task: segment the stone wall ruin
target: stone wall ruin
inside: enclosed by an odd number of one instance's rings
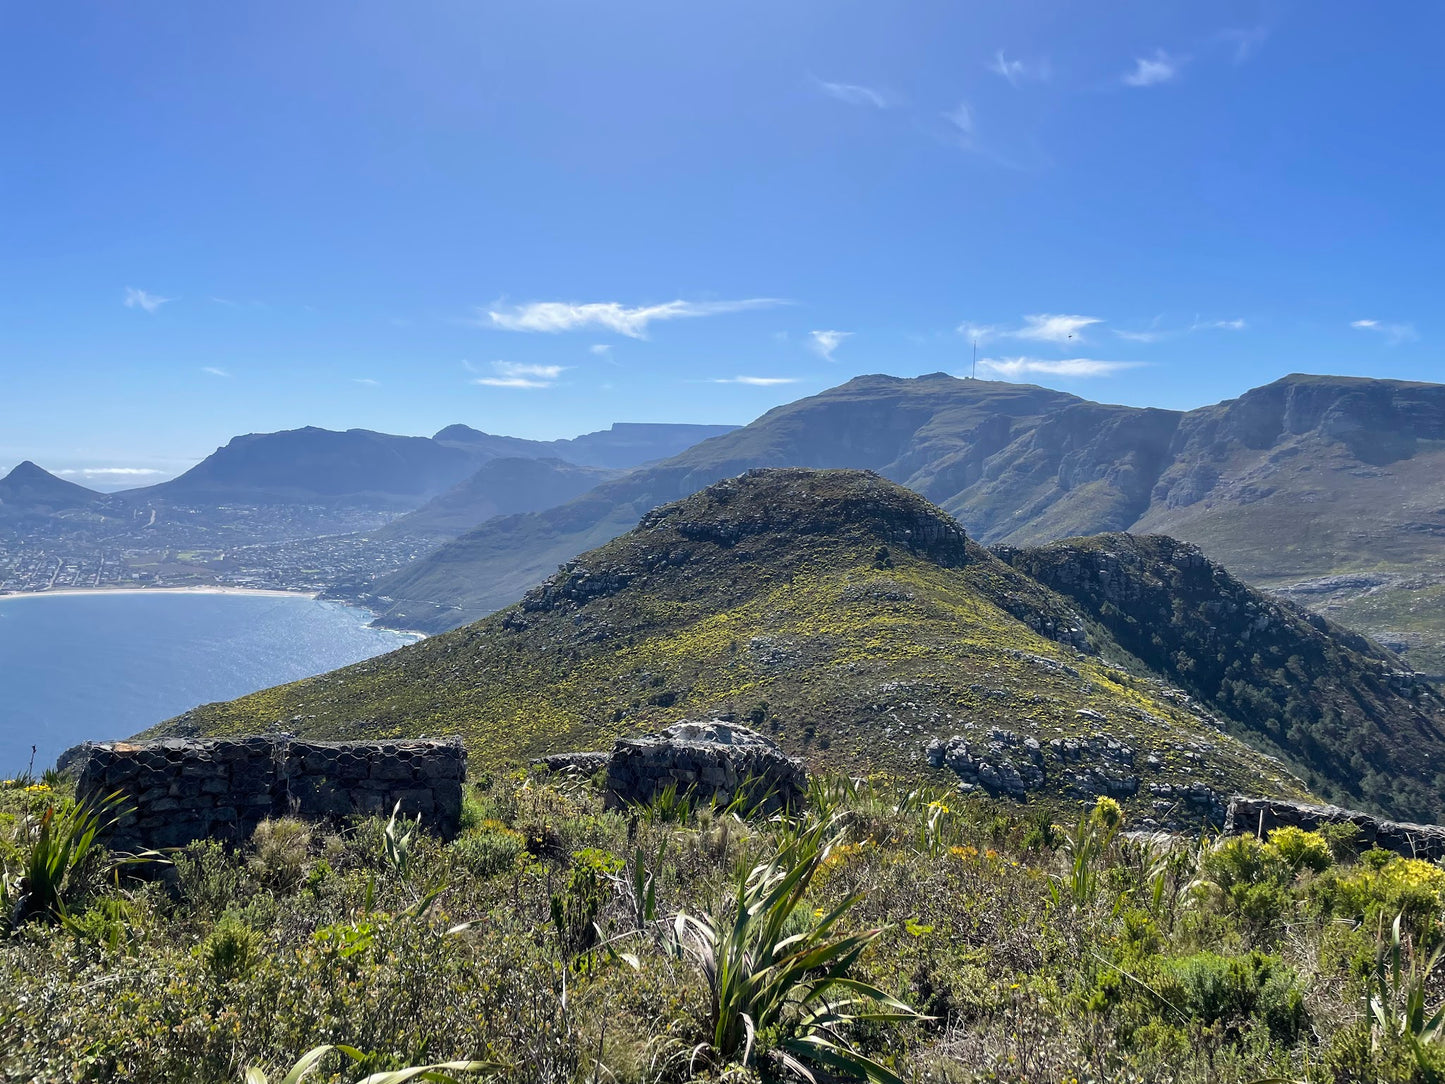
[[[108,844],[118,850],[172,847],[203,839],[242,841],[267,817],[285,816],[338,821],[352,815],[390,814],[399,801],[402,815],[421,818],[422,825],[448,838],[458,832],[467,759],[461,740],[402,740],[336,743],[307,741],[286,737],[250,737],[212,740],[170,739],[147,742],[87,743],[67,753],[61,763],[77,775],[77,797],[99,799],[120,791],[131,809],[114,829]]]

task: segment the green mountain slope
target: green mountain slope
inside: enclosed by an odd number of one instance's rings
[[[473,474],[419,508],[370,533],[373,538],[402,537],[450,539],[495,516],[542,510],[561,504],[617,476],[621,472],[600,468],[578,466],[558,459],[503,457],[487,461]]]
[[[1303,789],[1278,762],[1220,731],[1225,726],[1252,733],[1249,719],[1220,720],[1122,649],[1100,622],[1084,619],[1075,605],[966,539],[954,520],[910,491],[868,473],[772,469],[730,480],[648,514],[635,530],[569,564],[507,611],[385,656],[312,679],[194,710],[162,726],[166,733],[236,733],[280,725],[307,735],[330,737],[462,732],[476,761],[483,764],[604,745],[622,733],[711,712],[735,712],[818,764],[928,776],[927,745],[956,733],[984,739],[996,727],[1017,741],[1072,742],[1084,757],[1112,742],[1127,750],[1136,802],[1154,811],[1175,789],[1198,785],[1216,796],[1238,789],[1297,794]],[[1420,726],[1420,706],[1402,694],[1382,690],[1371,725],[1419,732],[1414,757],[1445,748]],[[1291,623],[1284,641],[1309,670],[1337,639],[1334,629]],[[1382,759],[1377,771],[1399,770],[1400,763]],[[1401,751],[1382,742],[1382,758]]]
[[[1198,542],[1209,556],[1254,582],[1347,617],[1369,632],[1408,649],[1415,668],[1445,677],[1445,633],[1425,600],[1445,587],[1445,385],[1293,375],[1231,401],[1185,413],[1101,405],[1049,389],[936,375],[917,378],[866,377],[774,410],[745,427],[606,485],[552,511],[485,525],[374,586],[383,624],[442,630],[514,602],[527,586],[567,559],[632,527],[648,509],[760,465],[871,468],[944,506],[980,541],[1032,545],[1063,537],[1112,531],[1160,532]]]

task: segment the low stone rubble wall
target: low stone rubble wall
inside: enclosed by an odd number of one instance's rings
[[[110,845],[121,850],[180,846],[198,839],[243,840],[263,818],[288,815],[336,820],[355,814],[389,814],[399,801],[402,815],[421,816],[421,824],[449,838],[458,832],[467,757],[460,739],[327,743],[277,737],[206,740],[172,739],[140,743],[87,743],[66,754],[62,761],[76,774],[78,797],[102,798],[119,790],[133,808],[113,832]]]
[[[1317,806],[1278,799],[1241,797],[1231,799],[1224,827],[1224,834],[1266,836],[1271,829],[1288,826],[1314,831],[1329,825],[1350,824],[1355,827],[1361,849],[1376,847],[1409,857],[1438,860],[1445,856],[1445,827],[1389,821],[1366,813],[1333,806]]]
[[[682,721],[656,734],[618,739],[610,753],[594,752],[553,754],[533,761],[534,766],[589,775],[606,767],[605,804],[610,808],[652,801],[670,787],[693,798],[727,805],[740,795],[753,801],[755,811],[770,812],[801,807],[807,788],[807,772],[802,762],[786,755],[774,741],[725,717],[704,722]]]

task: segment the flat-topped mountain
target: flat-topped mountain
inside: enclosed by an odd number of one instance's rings
[[[400,509],[414,507],[457,483],[478,467],[486,458],[424,437],[399,436],[358,429],[339,432],[313,427],[236,437],[194,467],[172,480],[122,494],[127,500],[162,499],[184,503],[274,503],[341,504]]]
[[[58,477],[28,460],[19,464],[0,480],[0,516],[14,516],[27,513],[48,513],[100,504],[106,500],[104,495]]]
[[[875,470],[944,506],[980,541],[1024,545],[1107,531],[1159,531],[1186,538],[1251,581],[1277,588],[1323,586],[1325,601],[1367,609],[1340,611],[1372,632],[1411,643],[1416,666],[1445,675],[1445,619],[1431,629],[1432,604],[1412,613],[1411,600],[1445,602],[1445,487],[1445,385],[1293,375],[1228,402],[1187,412],[1103,405],[1048,388],[932,375],[914,379],[868,376],[768,412],[753,423],[596,489],[559,508],[489,523],[374,585],[383,623],[436,630],[454,626],[512,602],[549,568],[630,528],[651,508],[744,470],[762,466],[855,467]]]
[[[160,728],[171,733],[238,733],[281,724],[308,737],[377,736],[464,731],[475,759],[500,762],[573,749],[600,748],[627,731],[730,712],[818,764],[928,776],[930,755],[982,786],[1025,797],[1067,791],[1115,793],[1161,815],[1192,793],[1212,804],[1233,788],[1287,794],[1304,790],[1279,761],[1245,743],[1273,732],[1246,693],[1218,698],[1218,715],[1122,644],[1090,608],[1041,584],[970,540],[946,511],[871,472],[782,469],[751,472],[650,512],[634,530],[568,563],[507,610],[460,629],[343,670],[190,712]],[[1360,796],[1380,808],[1426,816],[1443,806],[1432,768],[1445,753],[1438,697],[1404,677],[1390,653],[1223,578],[1215,603],[1246,606],[1251,623],[1267,617],[1269,636],[1218,645],[1226,670],[1260,652],[1263,661],[1240,681],[1269,665],[1296,669],[1304,702],[1286,710],[1308,740],[1328,742],[1331,699],[1315,700],[1316,683],[1368,681],[1373,693],[1349,722],[1368,738],[1373,770],[1416,780],[1399,794]],[[1358,779],[1331,757],[1296,757],[1293,745],[1273,744],[1326,795],[1354,795]],[[1018,781],[981,770],[990,756],[1021,765]],[[1191,582],[1186,605],[1209,613],[1207,589]],[[1170,558],[1161,551],[1158,578],[1168,592]]]
[[[450,426],[432,437],[401,436],[359,429],[340,432],[313,427],[236,437],[178,478],[123,494],[127,501],[162,499],[182,503],[317,504],[410,510],[458,485],[489,460],[553,458],[584,466],[623,470],[671,454],[732,427],[700,425],[650,425],[619,423],[606,430],[567,440],[537,441],[486,434],[463,425]],[[474,526],[493,513],[484,513],[456,529]],[[455,503],[451,512],[460,513],[461,502]],[[522,471],[513,485],[522,485]],[[594,484],[608,475],[597,475]]]
[[[618,470],[630,469],[645,463],[673,456],[702,441],[735,430],[738,426],[673,423],[614,423],[610,428],[573,438],[550,441],[537,441],[488,434],[463,425],[450,426],[433,435],[435,440],[468,448],[484,449],[492,455],[536,458],[554,458],[579,465]]]

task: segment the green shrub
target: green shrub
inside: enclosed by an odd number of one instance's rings
[[[237,861],[219,841],[203,840],[189,844],[174,856],[179,896],[189,909],[197,914],[208,916],[218,915],[244,904],[255,889],[255,881],[249,866]]]
[[[1439,941],[1439,916],[1445,905],[1445,869],[1425,861],[1372,851],[1366,853],[1355,867],[1330,869],[1321,874],[1310,886],[1309,897],[1312,905],[1326,918],[1344,918],[1374,926],[1392,921],[1395,915],[1402,915],[1405,929],[1418,940],[1429,943]]]
[[[303,881],[312,843],[312,829],[308,824],[295,818],[284,817],[264,820],[257,825],[252,837],[253,852],[251,866],[260,881],[270,888],[285,892],[295,888]]]
[[[252,968],[260,953],[260,937],[256,931],[230,915],[224,916],[202,943],[198,950],[199,957],[213,977],[219,982],[226,982],[242,976]]]
[[[515,867],[518,858],[526,849],[526,841],[520,833],[508,828],[496,821],[486,821],[472,831],[459,836],[449,847],[453,862],[476,878],[483,879]]]
[[[584,954],[601,940],[602,932],[598,926],[598,915],[611,887],[611,878],[623,868],[623,861],[609,852],[588,848],[574,853],[569,882],[561,892],[552,895],[550,905],[552,922],[565,952],[573,958]]]
[[[1254,1020],[1265,1025],[1275,1040],[1292,1044],[1301,1034],[1307,1019],[1298,977],[1276,957],[1256,952],[1240,957],[1229,957],[1210,952],[1204,952],[1164,962],[1160,995],[1190,1018],[1208,1026],[1221,1022],[1245,1022]]]

